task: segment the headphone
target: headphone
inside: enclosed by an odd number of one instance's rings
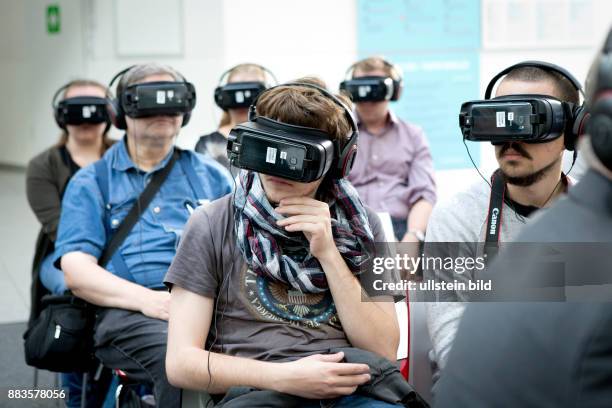
[[[542,61],[531,60],[521,62],[513,65],[503,70],[493,77],[487,86],[485,93],[485,100],[491,99],[492,92],[495,85],[500,78],[515,69],[527,67],[539,68],[545,71],[558,73],[569,81],[576,90],[584,96],[584,91],[579,81],[567,70],[557,65]],[[566,111],[566,124],[564,134],[564,140],[565,148],[570,151],[574,151],[576,147],[576,143],[578,138],[583,132],[588,116],[583,104],[579,105],[563,101]]]
[[[228,69],[222,73],[219,79],[217,87],[215,88],[214,95],[215,102],[218,107],[224,110],[227,110],[221,105],[222,93],[223,89],[228,83],[227,81],[232,72],[237,68],[244,66],[252,66],[258,68],[264,72],[264,78],[266,73],[273,81],[275,86],[278,82],[276,77],[270,70],[263,66],[258,64],[252,63],[242,63],[234,66]],[[266,89],[271,87],[273,84],[266,80],[262,82]]]
[[[56,123],[59,127],[65,131],[67,131],[66,114],[63,104],[62,105],[63,100],[57,101],[61,93],[70,87],[76,84],[79,81],[70,81],[64,85],[59,88],[55,93],[52,99],[52,107],[54,114],[54,118]],[[105,89],[105,97],[107,101],[107,110],[109,113],[107,120],[105,121],[106,125],[105,129],[103,133],[107,133],[111,126],[110,111],[112,110],[111,105],[112,95],[107,87]]]
[[[121,94],[118,93],[111,101],[111,108],[110,112],[111,120],[115,127],[124,131],[127,127],[125,110],[122,103],[124,89]],[[125,74],[133,68],[139,65],[132,65],[117,73],[111,80],[108,87],[110,89],[115,81],[119,79],[118,87],[121,83]],[[181,126],[182,127],[186,126],[189,122],[191,116],[191,112],[183,114],[183,120]],[[188,83],[186,79],[182,74],[175,70],[173,71],[178,74],[184,83]]]
[[[249,108],[248,115],[249,122],[261,123],[264,125],[291,133],[299,133],[305,129],[314,130],[321,132],[319,129],[307,128],[301,126],[293,125],[281,122],[262,116],[258,116],[256,110],[256,105],[260,97],[271,90],[280,87],[305,87],[317,90],[322,95],[329,99],[342,108],[349,123],[351,128],[347,136],[345,146],[341,149],[341,143],[336,137],[333,141],[334,145],[334,160],[328,174],[334,178],[345,178],[349,173],[353,166],[357,151],[357,143],[359,134],[356,122],[352,112],[341,100],[325,89],[319,86],[310,83],[291,82],[271,87],[260,93],[255,99]]]
[[[591,138],[591,143],[594,153],[598,158],[608,169],[612,170],[612,31],[611,29],[600,55],[596,59],[593,64],[589,76],[587,88],[589,95],[589,109],[590,116],[585,133],[589,134]]]
[[[380,57],[376,57],[376,59],[380,60],[391,72],[390,76],[392,83],[388,92],[389,97],[388,100],[392,101],[396,101],[400,98],[403,88],[403,76],[401,68],[397,65],[390,62],[385,59]],[[345,75],[344,81],[347,81],[353,79],[354,71],[356,66],[366,60],[367,58],[358,61],[354,63],[346,70]]]

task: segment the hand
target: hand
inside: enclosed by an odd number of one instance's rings
[[[147,293],[143,300],[143,303],[140,311],[145,315],[152,318],[168,321],[169,317],[170,293],[166,291],[158,291],[147,289]]]
[[[278,213],[288,217],[276,223],[290,232],[302,231],[310,243],[310,253],[320,260],[337,249],[333,238],[331,226],[331,218],[328,204],[306,197],[283,198],[276,209]]]
[[[310,399],[324,399],[353,394],[358,386],[370,381],[370,370],[368,365],[364,364],[340,363],[344,357],[344,353],[340,352],[333,354],[317,354],[294,361],[281,364],[282,370],[280,374],[283,377],[278,380],[278,391]]]

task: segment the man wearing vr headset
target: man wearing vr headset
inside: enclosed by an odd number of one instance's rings
[[[492,177],[490,184],[482,180],[435,207],[427,231],[427,242],[455,242],[470,243],[469,256],[485,256],[490,262],[500,243],[513,240],[519,230],[536,210],[548,206],[567,190],[569,181],[562,171],[562,158],[565,149],[574,150],[576,138],[574,127],[581,119],[579,103],[580,84],[567,71],[551,64],[535,61],[527,61],[508,68],[492,79],[487,89],[485,100],[466,102],[461,109],[460,122],[465,139],[492,142],[495,146],[495,153],[499,168]],[[437,303],[428,303],[428,326],[433,345],[433,358],[443,370],[465,305],[461,301],[468,300],[469,293],[452,292],[438,293]],[[478,277],[474,271],[461,272],[438,270],[425,270],[425,277],[436,280],[467,282]],[[495,98],[489,100],[494,86],[501,77]],[[429,248],[439,248],[433,244]]]
[[[108,150],[100,161],[81,170],[69,183],[63,202],[55,256],[65,275],[67,285],[75,295],[99,307],[94,337],[97,356],[105,366],[124,370],[132,380],[153,384],[158,407],[173,407],[179,404],[179,390],[170,386],[166,378],[164,364],[169,296],[162,283],[163,277],[174,255],[184,226],[192,210],[199,202],[213,200],[231,191],[231,177],[218,163],[191,152],[179,150],[173,145],[181,127],[187,123],[195,102],[195,89],[178,72],[169,67],[157,64],[145,64],[131,67],[116,76],[121,78],[117,86],[117,98],[114,102],[113,120],[116,127],[127,130],[125,137]],[[97,265],[104,250],[132,208],[140,208],[141,193],[149,183],[153,184],[165,172],[166,178],[106,265]]]
[[[171,383],[184,388],[207,390],[211,394],[226,395],[219,406],[246,407],[320,406],[324,399],[337,399],[334,406],[390,407],[414,394],[391,362],[396,359],[399,334],[393,303],[390,297],[367,299],[355,272],[368,258],[368,247],[375,241],[384,241],[384,234],[376,214],[362,205],[355,190],[345,178],[350,169],[357,136],[357,128],[345,101],[328,93],[315,79],[304,79],[265,90],[251,107],[248,121],[231,130],[228,148],[231,159],[242,168],[236,193],[196,211],[186,229],[184,239],[165,279],[172,290],[171,297],[167,371]],[[397,388],[391,390],[389,381],[393,381]],[[376,387],[366,385],[378,380]]]
[[[562,297],[549,299],[550,291],[538,293],[538,299],[522,303],[491,303],[482,308],[475,304],[468,305],[443,377],[440,381],[436,400],[437,407],[604,407],[609,405],[612,398],[612,306],[610,302],[610,245],[612,238],[612,33],[610,30],[602,53],[595,58],[586,82],[586,109],[590,115],[580,142],[580,152],[589,169],[579,183],[569,191],[567,199],[558,200],[552,207],[522,230],[517,241],[533,243],[570,243],[571,247],[581,247],[583,251],[572,253],[570,262],[564,262],[562,280],[555,280],[553,293]],[[543,288],[541,258],[525,259],[526,269],[509,270],[515,255],[512,247],[502,252],[489,273],[496,280],[512,274],[519,288]],[[476,386],[466,392],[466,378]]]
[[[399,68],[379,57],[370,57],[356,63],[347,70],[347,79],[341,83],[340,89],[349,93],[356,106],[361,138],[354,169],[349,178],[366,204],[378,212],[386,212],[390,214],[397,241],[412,242],[422,241],[432,207],[436,200],[436,192],[432,159],[425,135],[422,129],[397,117],[389,108],[389,101],[399,100],[402,88],[402,80]]]

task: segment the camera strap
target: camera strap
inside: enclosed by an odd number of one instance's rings
[[[497,254],[499,247],[499,242],[501,234],[503,205],[506,191],[506,187],[505,182],[500,170],[498,169],[493,174],[491,178],[491,190],[487,220],[486,236],[485,243],[484,253],[486,257],[486,262],[490,262]]]

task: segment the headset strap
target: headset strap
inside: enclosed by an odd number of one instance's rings
[[[484,252],[486,256],[485,260],[488,264],[496,256],[499,249],[499,243],[501,234],[502,222],[502,216],[506,187],[505,182],[499,169],[493,173],[487,220],[486,236]]]

